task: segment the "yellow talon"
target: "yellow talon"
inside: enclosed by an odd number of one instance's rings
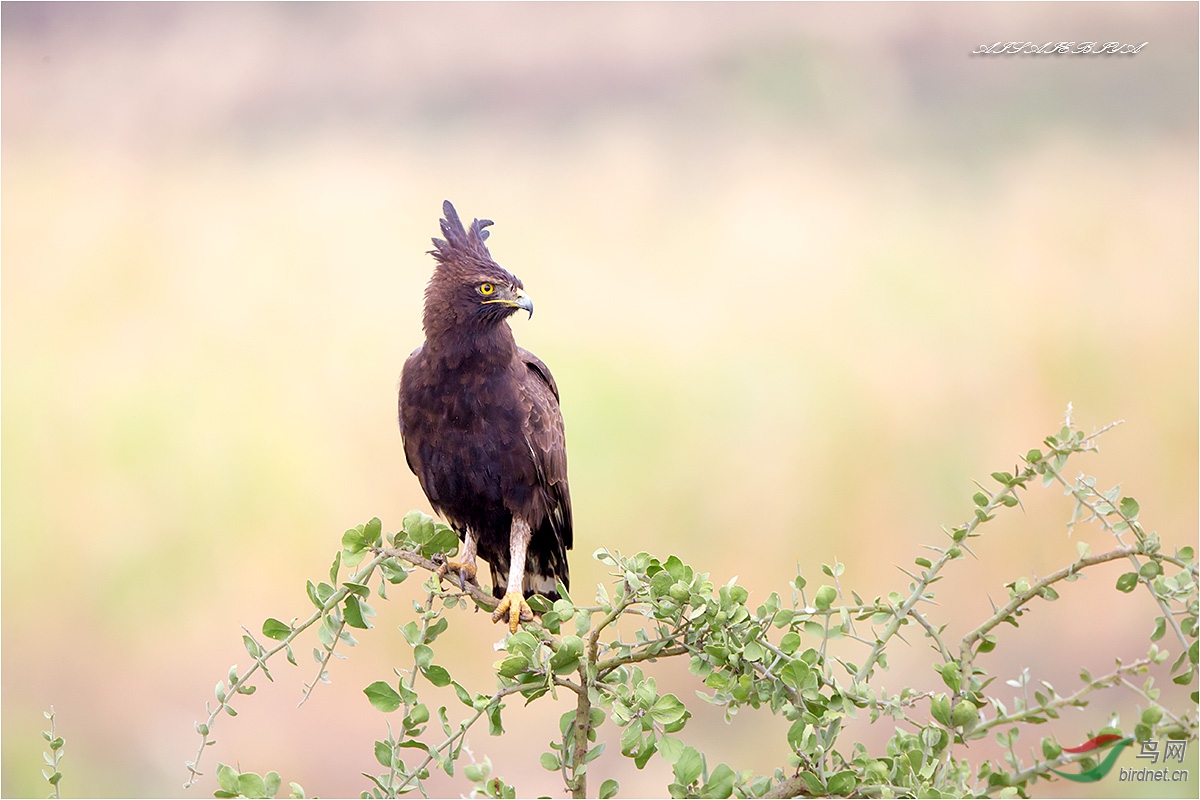
[[[443,578],[452,570],[458,575],[460,587],[465,590],[467,583],[477,584],[476,575],[476,566],[472,563],[465,561],[461,563],[453,560],[447,559],[438,569],[436,573],[439,581]]]
[[[497,622],[507,616],[510,633],[516,633],[520,622],[528,622],[533,620],[534,616],[532,610],[521,593],[517,592],[509,592],[503,596],[492,615],[492,622]]]

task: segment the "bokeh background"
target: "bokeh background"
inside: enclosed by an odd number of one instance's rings
[[[577,595],[607,578],[595,548],[676,554],[722,583],[736,575],[758,602],[801,570],[819,585],[821,563],[845,562],[843,585],[869,598],[907,585],[897,569],[971,513],[973,486],[1057,429],[1069,401],[1084,429],[1126,419],[1081,467],[1133,495],[1170,548],[1197,541],[1197,8],[1195,4],[156,4],[3,4],[2,13],[3,795],[41,795],[42,711],[53,705],[66,743],[66,796],[210,796],[217,760],[301,783],[311,795],[357,796],[386,727],[360,690],[412,658],[397,629],[418,582],[406,583],[305,707],[295,708],[314,667],[282,667],[215,730],[206,784],[182,790],[205,701],[232,663],[246,664],[239,627],[308,613],[303,583],[324,573],[345,529],[377,515],[394,530],[408,509],[429,507],[403,460],[394,395],[402,360],[421,340],[420,311],[442,199],[465,215],[494,218],[492,254],[526,283],[539,313],[512,321],[518,340],[550,364],[563,394],[577,535],[571,574]],[[1115,593],[1116,564],[1008,630],[985,666],[1007,679],[1024,669],[1069,693],[1082,666],[1099,673],[1145,653],[1154,610],[1147,596]],[[1031,492],[938,587],[950,635],[980,622],[1011,579],[1055,570],[1075,557],[1075,539],[1110,545],[1094,527],[1065,532],[1071,504],[1055,490]],[[695,706],[684,739],[735,767],[768,772],[786,761],[785,722],[745,711],[729,724],[697,699],[685,666],[659,665],[659,684]],[[559,778],[536,763],[569,699],[506,711],[507,737],[470,736],[470,751],[528,794],[562,795]],[[497,631],[481,615],[458,614],[437,655],[474,689],[488,689]],[[983,42],[1099,39],[1148,45],[1134,57],[970,56]],[[1027,755],[1041,732],[1073,745],[1116,713],[1132,725],[1137,697],[1122,690],[1021,739]],[[619,779],[625,797],[662,794],[670,772],[657,762],[638,773],[613,743],[590,777]],[[1195,748],[1190,784],[1037,784],[1042,796],[1197,794]],[[885,687],[939,687],[923,642],[895,651]],[[430,781],[439,795],[469,793],[462,777]],[[876,745],[891,733],[883,724],[857,734]]]

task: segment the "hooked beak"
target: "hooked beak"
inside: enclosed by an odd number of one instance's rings
[[[515,293],[516,301],[515,305],[519,308],[528,311],[528,318],[532,319],[533,310],[534,308],[532,298],[527,295],[523,289],[517,289]]]

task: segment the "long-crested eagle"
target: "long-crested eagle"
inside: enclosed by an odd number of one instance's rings
[[[525,598],[537,593],[558,600],[557,581],[570,588],[566,550],[572,548],[572,516],[568,486],[564,428],[557,386],[547,366],[537,356],[517,346],[507,318],[518,310],[534,311],[521,281],[494,262],[485,243],[492,220],[476,220],[465,230],[451,202],[445,201],[440,226],[444,239],[433,238],[436,267],[426,290],[423,323],[425,341],[405,361],[399,387],[399,423],[407,462],[436,512],[445,518],[463,542],[459,557],[441,566],[439,577],[454,569],[461,580],[475,582],[477,553],[489,562],[495,597],[500,599],[492,620],[507,619],[511,632],[534,615]]]

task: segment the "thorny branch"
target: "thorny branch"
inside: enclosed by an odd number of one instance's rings
[[[718,687],[712,696],[701,695],[732,713],[740,705],[766,703],[766,695],[757,692],[770,692],[773,713],[784,707],[808,732],[801,737],[788,736],[794,750],[789,764],[797,771],[790,777],[777,770],[775,778],[760,777],[752,788],[747,779],[729,771],[736,783],[735,793],[744,796],[784,797],[814,793],[817,787],[834,794],[854,793],[863,796],[909,795],[927,791],[970,793],[970,779],[953,755],[955,744],[978,738],[997,727],[1038,721],[1038,717],[1055,716],[1061,708],[1086,705],[1085,696],[1099,689],[1124,685],[1152,704],[1158,699],[1157,691],[1137,687],[1127,677],[1147,670],[1152,663],[1162,663],[1153,656],[1123,665],[1096,680],[1085,674],[1085,684],[1069,696],[1060,696],[1051,689],[1049,698],[1039,695],[1036,705],[1027,698],[1010,714],[999,701],[983,694],[985,673],[973,664],[984,643],[995,646],[995,638],[989,635],[999,624],[1029,611],[1024,607],[1059,582],[1070,580],[1081,571],[1114,560],[1129,558],[1139,572],[1139,581],[1153,593],[1166,621],[1158,623],[1160,636],[1164,625],[1169,625],[1186,647],[1195,632],[1194,605],[1186,606],[1180,600],[1188,587],[1177,582],[1168,584],[1170,590],[1157,589],[1147,572],[1141,572],[1140,556],[1177,566],[1184,576],[1191,575],[1193,596],[1197,571],[1193,555],[1169,556],[1158,551],[1157,536],[1145,534],[1137,522],[1136,503],[1130,511],[1111,499],[1117,490],[1103,495],[1081,479],[1072,484],[1062,478],[1061,469],[1068,456],[1095,448],[1095,438],[1108,427],[1087,436],[1073,431],[1073,437],[1060,442],[1049,436],[1046,441],[1052,450],[1046,457],[1031,451],[1017,475],[994,473],[1003,486],[995,491],[976,493],[974,516],[964,524],[946,531],[953,540],[948,546],[930,548],[938,554],[934,560],[918,559],[919,573],[901,569],[912,581],[907,592],[865,604],[854,594],[855,606],[846,603],[839,571],[827,571],[836,584],[836,597],[843,605],[831,605],[818,594],[819,608],[809,605],[798,577],[789,618],[774,624],[794,639],[788,646],[768,640],[775,611],[762,612],[751,620],[757,627],[751,628],[745,621],[749,613],[744,604],[746,589],[728,584],[742,594],[729,611],[737,610],[743,627],[738,627],[722,612],[719,623],[706,607],[716,600],[706,574],[697,577],[671,605],[663,605],[664,585],[660,580],[655,594],[650,591],[651,577],[657,573],[647,569],[647,554],[604,562],[618,566],[617,594],[611,603],[603,591],[597,596],[598,606],[576,606],[566,597],[540,622],[527,626],[524,633],[528,665],[504,674],[500,689],[491,695],[475,694],[473,714],[461,722],[457,730],[450,730],[443,716],[443,725],[448,734],[436,747],[417,742],[399,743],[395,747],[420,746],[426,755],[416,768],[397,773],[394,763],[390,780],[387,773],[376,784],[391,796],[414,787],[424,791],[422,782],[430,764],[453,761],[465,745],[466,732],[507,694],[522,693],[531,701],[558,686],[576,693],[575,709],[557,745],[560,755],[554,763],[542,762],[560,773],[573,797],[587,797],[588,746],[597,720],[606,716],[595,712],[593,706],[599,703],[621,727],[645,724],[643,740],[635,738],[627,755],[657,746],[655,737],[679,730],[683,723],[671,708],[683,709],[676,697],[654,697],[651,679],[651,708],[666,716],[651,724],[650,705],[631,712],[627,705],[618,720],[612,707],[615,702],[633,703],[630,673],[640,675],[640,667],[628,672],[620,668],[686,655],[697,675],[721,679],[708,685]],[[957,663],[943,637],[944,625],[940,627],[917,605],[932,602],[931,588],[947,565],[969,551],[966,540],[982,535],[978,528],[1003,509],[1020,504],[1016,489],[1024,489],[1039,476],[1044,482],[1057,481],[1122,545],[1106,553],[1085,555],[1058,571],[1029,583],[1010,584],[1010,600],[964,636],[959,645]],[[962,689],[954,689],[956,709],[960,697],[970,696],[977,702],[993,702],[997,713],[989,720],[981,708],[969,724],[949,723],[946,716],[925,723],[905,712],[926,701],[932,703],[946,695],[906,688],[900,695],[877,694],[870,681],[877,668],[886,668],[886,649],[894,639],[901,639],[901,628],[911,618],[932,641],[944,665],[954,665]],[[906,773],[896,766],[888,777],[864,772],[859,759],[852,763],[834,749],[842,729],[842,717],[853,712],[852,706],[871,708],[873,722],[879,714],[890,715],[916,731],[907,734],[898,726],[896,737],[908,736],[915,741],[902,746],[920,749],[929,768],[918,776],[916,764]],[[227,706],[233,695],[253,691],[246,681],[257,669],[266,672],[266,661],[289,646],[300,633],[331,614],[341,625],[334,637],[335,645],[347,621],[335,613],[351,589],[343,585],[307,620],[290,628],[285,638],[269,650],[248,648],[255,660],[247,674],[239,677],[231,670],[229,685],[218,687],[218,707],[209,709],[208,723],[196,725],[204,740],[194,762],[189,762],[189,787],[201,773],[195,768],[204,749],[209,745],[208,732],[220,711],[234,712]],[[376,526],[375,546],[360,544],[359,553],[364,549],[375,556],[347,581],[361,586],[383,562],[392,559],[435,573],[440,565],[438,553],[431,558],[402,546],[400,533],[394,538],[395,547],[381,547]],[[1022,769],[1009,737],[1011,770],[1004,771],[1004,785],[1015,786],[1048,774],[1047,770],[1080,760],[1082,755],[1064,753]],[[428,617],[434,597],[453,598],[468,597],[480,607],[492,610],[498,601],[476,583],[461,584],[451,576],[454,591],[442,592],[431,589],[424,608]],[[640,630],[636,641],[625,641],[621,635],[605,637],[626,616],[657,620],[654,626]],[[848,645],[861,644],[870,650],[857,665],[826,649],[834,637],[842,637]],[[1192,738],[1196,734],[1196,721],[1189,713],[1177,714],[1163,708],[1163,717]],[[713,765],[707,765],[703,775],[673,785],[672,792],[693,796],[704,789],[699,781],[708,780]],[[559,626],[575,614],[578,637],[564,653],[568,636],[558,636]],[[981,767],[973,792],[987,794],[997,790]],[[406,714],[416,688],[410,683],[406,691],[403,671],[399,673],[406,693],[404,702]],[[796,649],[799,635],[815,640],[803,655]],[[849,680],[838,680],[832,671],[835,661],[847,671]],[[1121,541],[1122,531],[1131,530],[1139,541],[1130,546]],[[510,636],[499,649],[507,649],[512,663],[516,638]],[[860,631],[855,631],[853,622],[875,618]],[[404,538],[407,545],[425,547],[417,538]],[[655,560],[654,570],[666,571],[665,562]],[[677,774],[696,775],[673,763]],[[666,728],[662,721],[677,720],[679,727]],[[723,586],[720,603],[726,604],[729,594]],[[591,625],[591,615],[601,614],[599,621]],[[421,629],[422,639],[429,622],[427,617]],[[578,683],[565,676],[578,673]],[[329,647],[321,675],[333,649]],[[427,660],[418,664],[423,670],[429,665]],[[806,674],[812,683],[801,684]],[[853,774],[853,780],[847,784],[845,776]],[[686,566],[689,582],[693,572]],[[681,584],[670,586],[673,594]],[[752,644],[757,655],[750,655]],[[417,667],[411,673],[415,681]],[[597,746],[590,755],[600,752]]]

